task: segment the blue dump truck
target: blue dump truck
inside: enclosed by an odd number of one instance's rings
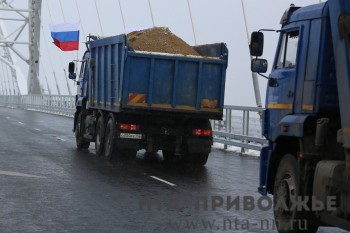
[[[165,162],[183,161],[196,165],[205,165],[213,142],[210,119],[222,119],[223,113],[226,70],[228,62],[228,51],[225,43],[197,46],[192,48],[202,56],[191,56],[135,51],[129,45],[126,35],[120,35],[96,40],[90,39],[87,43],[87,50],[83,56],[80,73],[78,77],[78,93],[76,97],[76,110],[74,120],[74,130],[76,138],[76,144],[79,149],[89,148],[90,142],[95,142],[96,154],[109,160],[115,157],[122,159],[131,159],[135,157],[138,150],[144,149],[148,152],[155,152],[162,150],[163,157]],[[75,63],[71,62],[69,66],[69,75],[71,79],[75,79]]]
[[[336,226],[350,231],[350,0],[330,0],[323,3],[299,8],[293,5],[286,11],[281,20],[282,28],[277,31],[280,35],[275,58],[268,80],[266,107],[262,119],[262,130],[269,143],[261,150],[260,161],[260,185],[258,189],[261,194],[266,195],[270,193],[274,195],[274,213],[277,226],[279,232],[316,232],[319,226]],[[262,31],[252,33],[250,48],[251,55],[257,57],[262,55],[264,37]],[[252,59],[251,71],[264,73],[267,69],[267,61],[263,59]]]

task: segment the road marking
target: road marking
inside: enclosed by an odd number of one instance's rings
[[[30,178],[44,178],[46,177],[39,176],[28,174],[16,172],[6,171],[0,171],[0,175],[13,176],[27,177]]]
[[[175,187],[173,186],[177,186],[176,185],[172,183],[162,179],[155,176],[149,176],[154,179],[162,182],[169,185]]]
[[[17,123],[23,125],[25,123],[19,122]]]
[[[41,131],[41,130],[37,128],[32,128],[37,131]]]

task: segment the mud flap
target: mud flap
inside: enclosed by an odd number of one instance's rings
[[[74,114],[74,118],[73,131],[72,129],[73,133],[75,133],[76,129],[77,120],[79,115],[79,113],[77,110]]]

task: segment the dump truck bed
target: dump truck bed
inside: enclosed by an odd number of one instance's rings
[[[197,46],[193,47],[201,56],[193,56],[177,54],[170,54],[135,51],[128,46],[126,36],[121,35],[88,42],[91,57],[90,66],[92,70],[90,74],[89,99],[89,108],[101,109],[115,112],[126,111],[132,111],[136,113],[152,112],[165,113],[178,113],[185,112],[189,114],[201,114],[214,119],[221,118],[224,104],[224,96],[228,51],[226,45],[222,43],[217,44]]]

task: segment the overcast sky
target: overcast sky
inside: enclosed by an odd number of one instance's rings
[[[203,44],[225,42],[229,49],[229,62],[226,85],[225,104],[248,106],[256,106],[250,68],[250,60],[241,0],[190,0],[194,26],[197,40],[197,44]],[[47,76],[50,88],[53,94],[58,93],[52,72],[56,73],[61,94],[68,94],[66,80],[63,69],[67,69],[68,62],[77,57],[77,52],[63,52],[53,45],[48,25],[52,23],[75,22],[80,21],[81,25],[80,38],[80,49],[78,53],[80,59],[86,47],[81,43],[85,41],[84,35],[93,34],[108,36],[121,34],[125,32],[119,7],[118,0],[96,0],[102,28],[100,26],[94,0],[42,0],[42,25],[40,51],[40,81],[46,90],[45,74]],[[162,26],[169,27],[171,31],[191,45],[195,44],[194,36],[192,31],[189,10],[186,0],[150,0],[155,23],[155,26]],[[299,6],[303,6],[321,2],[317,0],[296,0],[290,1],[282,0],[244,0],[249,33],[262,28],[279,29],[279,21],[286,8],[292,3]],[[153,26],[149,7],[148,0],[120,0],[125,22],[126,28],[147,28]],[[264,56],[271,65],[276,48],[277,34],[272,32],[265,34]],[[15,59],[24,75],[18,79],[22,93],[26,93],[27,66],[19,59]],[[265,99],[266,79],[259,77],[261,96],[264,104]],[[26,0],[14,0],[13,5],[23,8],[28,4]],[[6,29],[10,33],[20,24],[12,24],[5,22]],[[72,81],[68,81],[74,95],[76,89]],[[27,49],[24,45],[16,47],[27,54]],[[27,34],[24,34],[20,39],[25,41]],[[3,16],[10,13],[0,12]],[[62,4],[63,14],[60,4]],[[78,6],[78,12],[76,2]]]

